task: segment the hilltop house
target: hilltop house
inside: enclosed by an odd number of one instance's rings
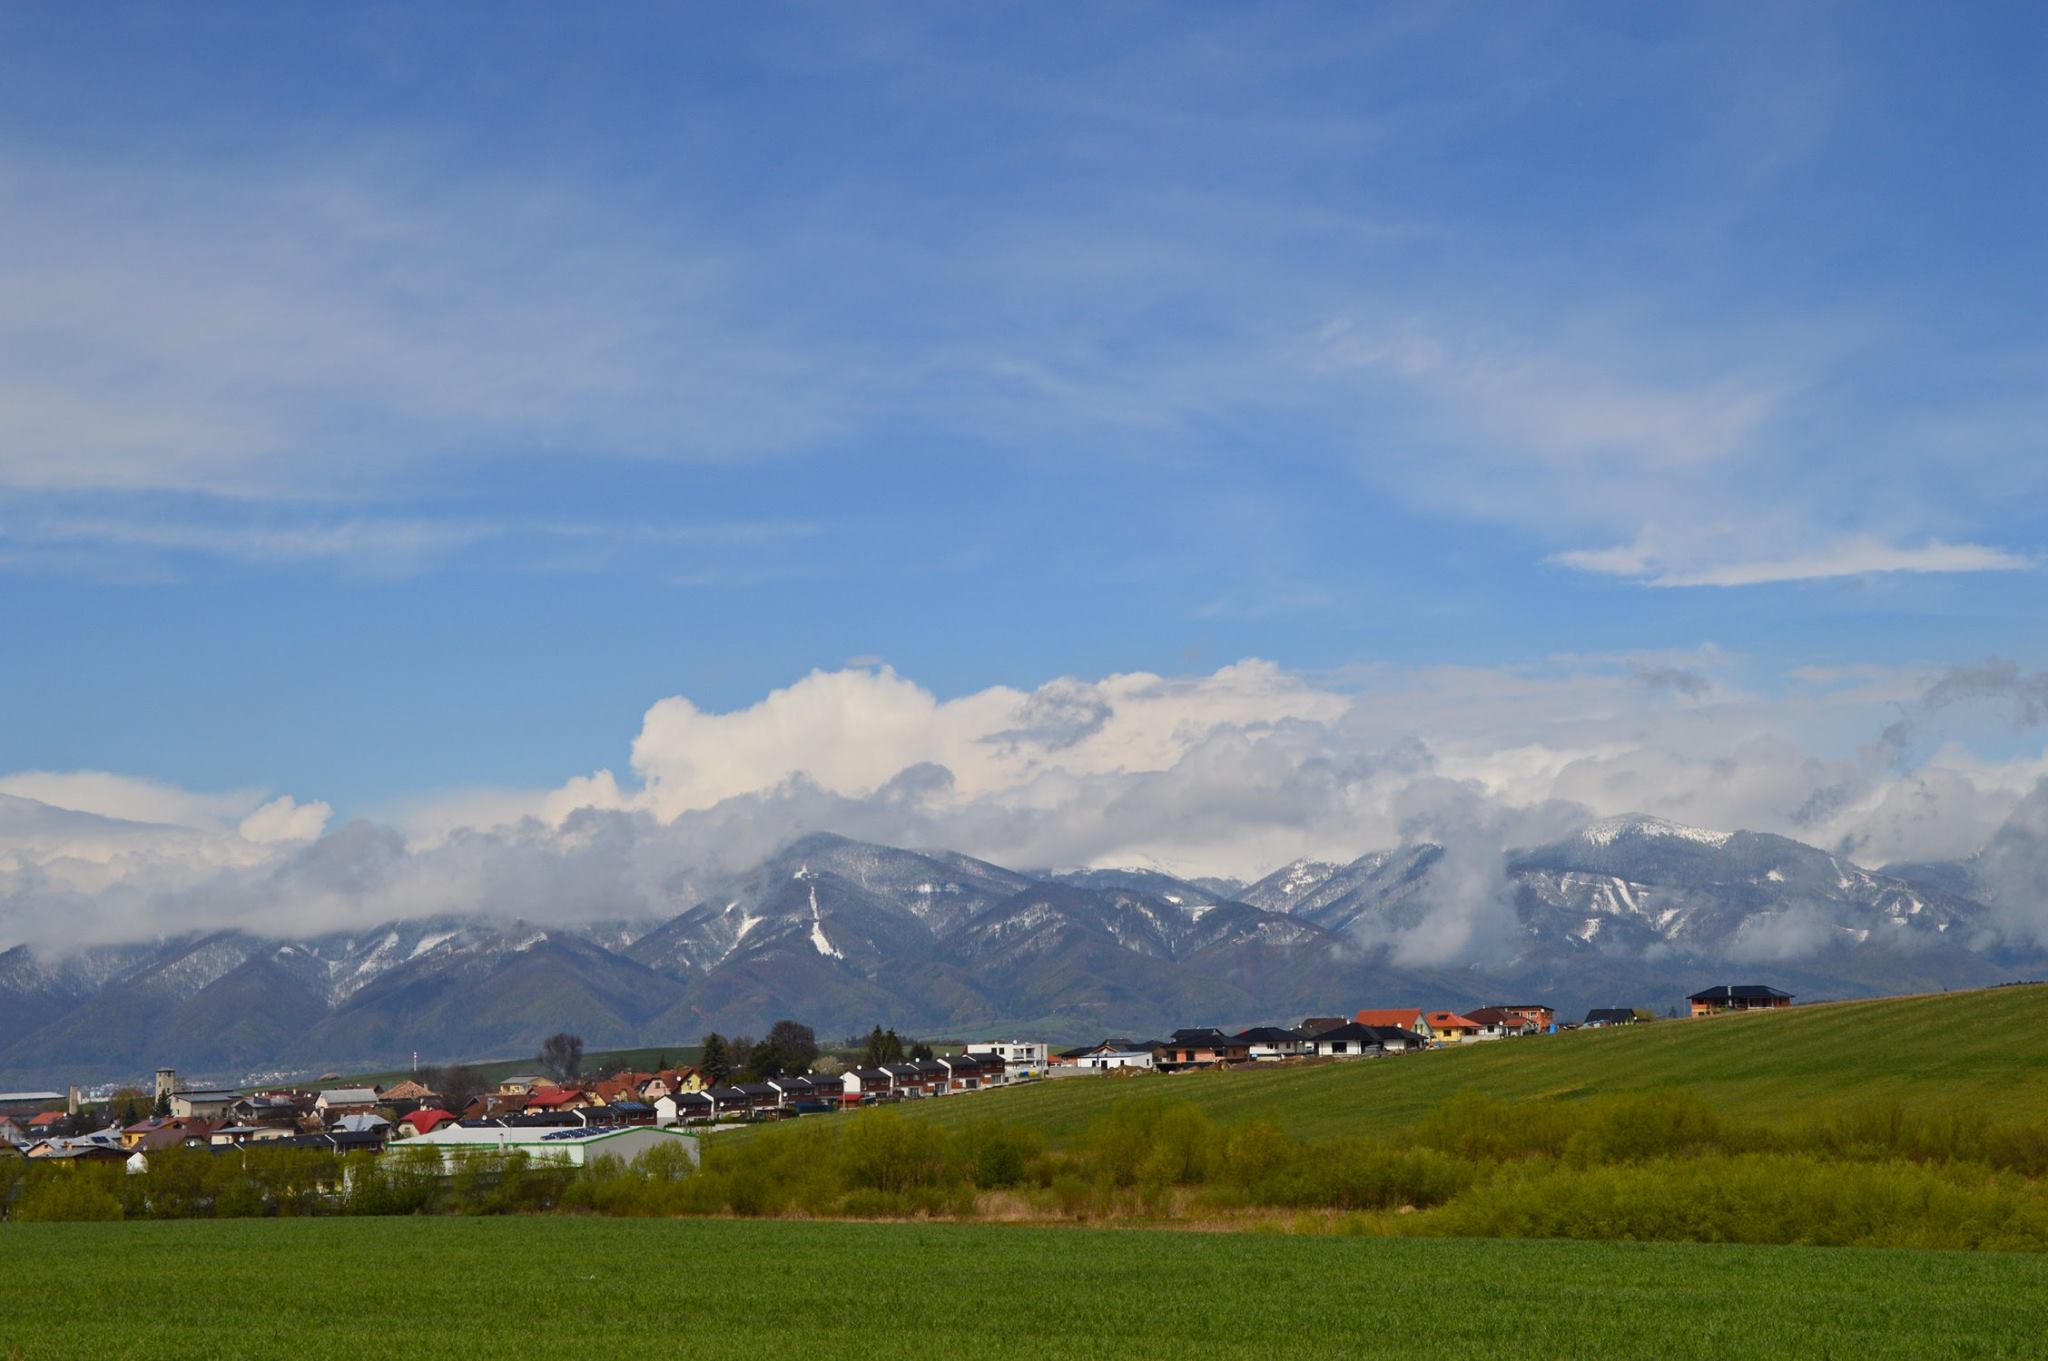
[[[1246,1042],[1212,1027],[1176,1029],[1169,1039],[1153,1050],[1155,1066],[1169,1071],[1197,1067],[1208,1067],[1250,1060],[1250,1047]]]
[[[1635,1009],[1624,1007],[1608,1007],[1589,1010],[1583,1023],[1584,1027],[1593,1028],[1634,1025],[1642,1020]]]
[[[1237,1038],[1246,1042],[1252,1061],[1271,1061],[1314,1053],[1311,1037],[1303,1031],[1274,1026],[1259,1026],[1238,1032]]]
[[[1503,1007],[1489,1006],[1467,1012],[1467,1018],[1480,1026],[1479,1040],[1488,1040],[1536,1034],[1543,1028],[1536,1020],[1523,1013]]]
[[[1386,1052],[1378,1031],[1374,1026],[1352,1022],[1318,1033],[1309,1043],[1315,1056],[1344,1058],[1377,1057]]]
[[[1155,1051],[1164,1046],[1162,1042],[1147,1041],[1137,1042],[1122,1038],[1107,1038],[1095,1044],[1065,1051],[1053,1056],[1051,1063],[1053,1068],[1098,1072],[1121,1070],[1151,1070],[1155,1065]]]
[[[1793,995],[1764,985],[1721,985],[1690,995],[1688,999],[1693,1017],[1738,1012],[1783,1009],[1791,1005]]]
[[[1429,1013],[1427,1019],[1432,1033],[1439,1044],[1454,1045],[1473,1042],[1481,1038],[1482,1027],[1479,1022],[1455,1012],[1438,1011]]]
[[[1554,1008],[1546,1004],[1497,1004],[1502,1010],[1525,1015],[1536,1023],[1538,1030],[1546,1032],[1552,1030],[1556,1023],[1556,1013]]]
[[[1043,1043],[1010,1040],[968,1043],[965,1047],[965,1055],[977,1057],[993,1057],[1003,1062],[1006,1079],[1015,1079],[1044,1076],[1049,1062],[1048,1046]]]
[[[1425,1041],[1433,1041],[1435,1037],[1427,1016],[1420,1008],[1361,1009],[1352,1019],[1356,1024],[1397,1029],[1421,1036]]]

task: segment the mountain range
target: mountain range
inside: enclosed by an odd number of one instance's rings
[[[1013,1032],[1058,1041],[1344,1013],[1365,1005],[1466,1006],[1544,1000],[1567,1014],[1592,1005],[1677,1006],[1688,992],[1719,981],[1766,981],[1810,999],[1981,985],[2042,972],[2041,956],[2004,946],[1971,863],[1871,871],[1803,843],[1768,834],[1710,832],[1642,816],[1598,821],[1553,844],[1492,858],[1475,884],[1470,859],[1429,843],[1375,852],[1345,864],[1299,861],[1254,882],[1182,879],[1146,868],[1022,872],[948,851],[911,851],[818,834],[803,837],[671,919],[570,929],[472,917],[418,919],[303,938],[225,931],[48,956],[22,945],[0,953],[0,1081],[94,1081],[131,1077],[163,1064],[208,1077],[387,1066],[418,1052],[426,1062],[525,1054],[556,1029],[580,1033],[590,1047],[691,1043],[709,1030],[762,1032],[777,1016],[797,1016],[831,1038],[882,1023],[908,1034],[960,1036]]]

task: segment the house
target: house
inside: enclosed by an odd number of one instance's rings
[[[1431,1048],[1434,1042],[1431,1038],[1422,1034],[1397,1027],[1373,1026],[1373,1030],[1384,1052],[1391,1054],[1407,1053]]]
[[[1343,1058],[1376,1057],[1385,1052],[1378,1027],[1352,1022],[1320,1032],[1309,1043],[1315,1056]]]
[[[543,1112],[571,1110],[594,1104],[581,1088],[548,1086],[529,1092],[526,1096],[523,1109],[528,1112]]]
[[[1638,1024],[1643,1019],[1634,1008],[1620,1007],[1589,1009],[1583,1024],[1586,1028],[1600,1028]]]
[[[289,1092],[264,1092],[246,1095],[233,1102],[224,1114],[232,1122],[295,1132],[300,1116],[310,1112],[313,1099]]]
[[[70,1117],[64,1111],[43,1111],[28,1119],[27,1127],[31,1134],[37,1137],[47,1137],[64,1132],[63,1127],[67,1125]]]
[[[552,1080],[542,1075],[527,1074],[511,1076],[501,1079],[498,1088],[498,1093],[506,1095],[527,1095],[542,1087],[554,1085]]]
[[[666,1093],[656,1098],[653,1103],[656,1124],[661,1126],[708,1122],[714,1117],[715,1104],[712,1097],[703,1091]]]
[[[1793,995],[1764,985],[1721,985],[1688,996],[1692,1016],[1696,1018],[1710,1015],[1786,1008],[1791,1006]]]
[[[1273,1061],[1300,1056],[1313,1052],[1309,1037],[1297,1030],[1274,1026],[1262,1026],[1241,1030],[1236,1037],[1247,1045],[1249,1056],[1253,1062]]]
[[[964,1047],[968,1056],[992,1056],[1003,1061],[1005,1080],[1043,1077],[1049,1065],[1048,1047],[1045,1043],[1010,1040],[969,1043]]]
[[[1396,1029],[1419,1035],[1426,1040],[1433,1040],[1434,1036],[1425,1013],[1420,1008],[1384,1008],[1359,1010],[1352,1019],[1356,1024]]]
[[[397,1134],[409,1138],[430,1132],[441,1124],[453,1121],[457,1118],[448,1111],[437,1108],[423,1108],[403,1116],[398,1123]]]
[[[215,1148],[235,1147],[261,1138],[267,1132],[258,1127],[236,1124],[228,1124],[215,1127],[208,1136],[208,1146]]]
[[[1351,1018],[1340,1017],[1306,1017],[1297,1029],[1306,1038],[1312,1038],[1317,1034],[1353,1023]]]
[[[1554,1029],[1556,1024],[1556,1013],[1554,1008],[1546,1004],[1496,1004],[1503,1010],[1525,1015],[1535,1022],[1539,1032],[1548,1032]]]
[[[627,1070],[595,1081],[587,1085],[586,1092],[594,1104],[609,1105],[619,1101],[639,1101],[645,1086],[654,1075]]]
[[[381,1092],[380,1096],[382,1103],[402,1111],[423,1109],[437,1100],[437,1094],[416,1080],[406,1079]]]
[[[240,1093],[233,1088],[205,1089],[190,1088],[172,1091],[168,1099],[170,1114],[175,1117],[211,1119],[224,1116],[240,1097]]]
[[[1487,1040],[1524,1036],[1538,1033],[1542,1028],[1535,1020],[1522,1013],[1495,1006],[1477,1008],[1465,1014],[1482,1028],[1477,1038]]]
[[[706,1089],[707,1083],[699,1068],[687,1067],[660,1070],[647,1078],[640,1087],[639,1099],[651,1103],[661,1096],[686,1092],[700,1092]]]
[[[893,1081],[888,1071],[881,1067],[860,1067],[842,1074],[841,1104],[871,1104],[893,1093]]]
[[[1153,1049],[1155,1066],[1170,1071],[1201,1067],[1211,1067],[1250,1061],[1250,1045],[1244,1041],[1213,1027],[1175,1029],[1170,1038]]]
[[[379,1088],[366,1087],[329,1089],[319,1093],[313,1104],[313,1111],[327,1125],[345,1115],[374,1113],[379,1103]]]
[[[28,1127],[25,1123],[12,1116],[0,1116],[0,1145],[19,1147],[29,1144],[32,1140]]]
[[[990,1064],[977,1056],[969,1054],[958,1056],[943,1056],[935,1060],[946,1069],[949,1077],[948,1089],[955,1092],[978,1090],[984,1085],[984,1079],[990,1068]]]
[[[1439,1044],[1450,1046],[1477,1041],[1481,1036],[1482,1027],[1479,1021],[1455,1012],[1439,1011],[1429,1013],[1428,1020],[1431,1032]]]

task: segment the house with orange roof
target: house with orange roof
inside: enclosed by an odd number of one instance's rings
[[[1455,1045],[1473,1042],[1480,1038],[1481,1025],[1468,1017],[1452,1011],[1436,1011],[1428,1013],[1427,1021],[1435,1041],[1443,1045]]]
[[[1422,1036],[1426,1040],[1433,1041],[1437,1038],[1430,1026],[1428,1015],[1418,1008],[1361,1009],[1353,1018],[1355,1024],[1398,1029]]]
[[[530,1113],[559,1112],[583,1108],[594,1104],[579,1087],[546,1087],[528,1094],[525,1099],[524,1110]]]

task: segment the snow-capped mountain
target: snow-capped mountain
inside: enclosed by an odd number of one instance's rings
[[[22,946],[0,953],[0,1075],[48,1080],[134,1076],[162,1063],[226,1078],[255,1067],[375,1065],[418,1051],[432,1060],[529,1053],[553,1029],[576,1030],[592,1047],[690,1042],[710,1029],[759,1031],[779,1015],[799,1016],[829,1035],[858,1032],[879,1021],[918,1034],[1024,1028],[1053,1039],[1339,1013],[1370,1001],[1454,1007],[1537,997],[1566,1009],[1596,1005],[1673,1005],[1694,987],[1742,974],[1813,998],[2002,981],[2043,966],[2001,944],[1986,904],[1964,890],[1987,872],[1973,865],[1875,871],[1783,837],[1629,817],[1598,821],[1555,843],[1509,854],[1474,886],[1470,864],[1426,843],[1376,851],[1345,864],[1299,860],[1253,882],[1184,880],[1151,868],[1020,872],[945,850],[902,850],[818,834],[798,840],[665,922],[616,921],[574,930],[467,917],[427,918],[290,940],[227,931],[46,958]],[[1478,893],[1496,922],[1520,926],[1467,964],[1415,968],[1405,947]],[[1994,869],[2014,883],[2012,843]]]

